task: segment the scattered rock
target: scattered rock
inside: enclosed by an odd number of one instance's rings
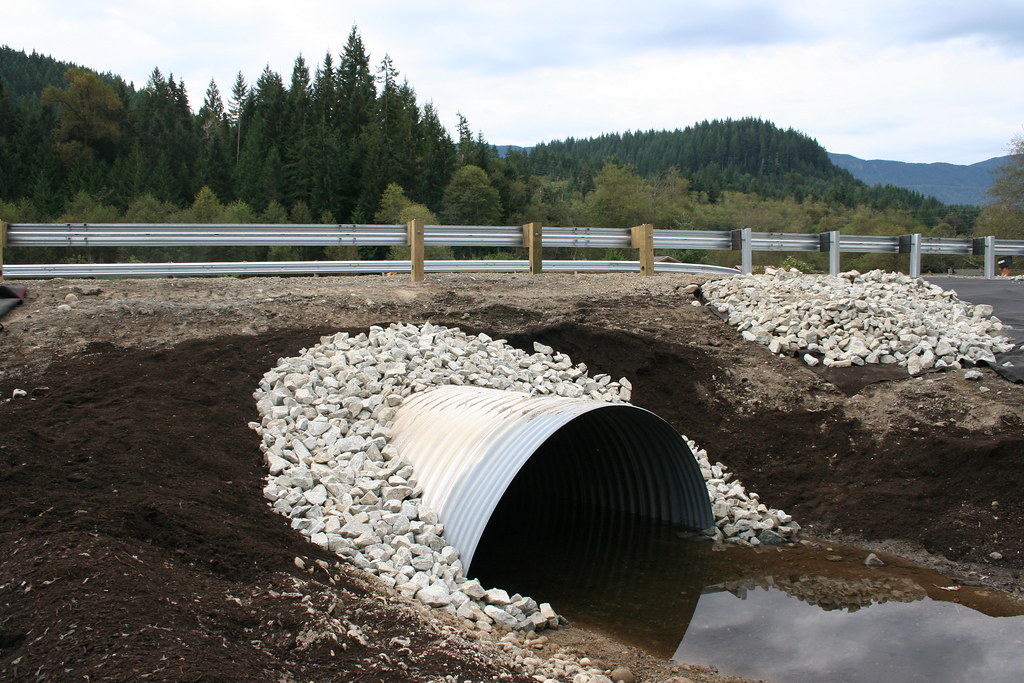
[[[617,683],[636,683],[637,679],[628,667],[619,667],[614,669],[608,674],[608,678]]]
[[[882,560],[874,553],[870,553],[865,559],[864,562],[865,566],[872,567],[880,567],[885,566],[886,563]]]

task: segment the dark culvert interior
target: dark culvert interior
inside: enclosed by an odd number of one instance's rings
[[[671,601],[672,613],[688,620],[696,606],[704,580],[707,542],[680,539],[696,535],[687,526],[668,523],[656,515],[658,497],[665,494],[644,489],[644,466],[613,448],[614,440],[601,425],[601,410],[578,417],[541,446],[513,480],[487,524],[469,572],[486,586],[497,586],[552,604],[572,621],[598,628],[604,621],[627,620],[631,631],[645,647],[669,656],[678,642],[677,634],[659,621],[646,606]],[[670,584],[696,587],[664,594],[665,578],[652,579],[670,567],[673,574]]]

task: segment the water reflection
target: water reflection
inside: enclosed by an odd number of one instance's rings
[[[548,602],[578,626],[598,631],[667,659],[716,666],[721,672],[777,681],[842,680],[1017,681],[1024,666],[1024,617],[994,618],[958,604],[933,600],[927,594],[949,596],[917,576],[894,568],[865,568],[859,556],[832,563],[807,548],[775,549],[760,552],[736,548],[716,552],[711,544],[666,525],[566,501],[571,498],[545,494],[539,475],[514,485],[495,513],[478,549],[471,572],[486,584],[500,586]]]
[[[703,594],[682,640],[672,657],[678,661],[715,666],[724,673],[792,682],[832,680],[853,681],[1019,681],[1024,670],[1024,625],[1021,617],[993,618],[959,604],[926,599],[906,604],[878,604],[857,612],[821,610],[779,590],[759,588],[747,592],[743,601],[727,591]]]
[[[913,579],[892,577],[847,579],[823,576],[803,575],[795,577],[783,576],[779,577],[758,575],[724,582],[706,587],[704,592],[727,591],[744,600],[748,591],[756,589],[776,589],[801,601],[827,611],[842,609],[852,612],[871,605],[889,602],[911,602],[927,598],[927,592]]]

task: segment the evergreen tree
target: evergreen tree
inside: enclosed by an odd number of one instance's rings
[[[230,125],[220,92],[214,80],[210,80],[203,104],[198,113],[199,128],[201,136],[197,178],[198,182],[213,189],[220,196],[229,197],[233,195],[232,178],[232,158]]]
[[[413,197],[420,202],[436,208],[440,206],[445,188],[455,170],[456,162],[456,146],[442,124],[432,103],[428,102],[423,108],[419,124],[416,131],[418,156],[422,159],[423,169]]]
[[[358,218],[366,218],[365,214],[358,211],[358,203],[362,193],[364,173],[368,171],[367,161],[370,144],[368,127],[374,111],[376,94],[374,79],[369,67],[369,57],[359,36],[353,26],[342,54],[337,73],[337,105],[335,123],[337,134],[341,143],[339,166],[339,194],[330,208],[337,215],[359,223]]]
[[[238,72],[232,87],[230,104],[227,112],[228,120],[234,130],[235,152],[235,161],[237,162],[241,154],[242,120],[242,115],[245,109],[249,94],[249,89],[245,79],[242,73]]]
[[[301,54],[295,61],[287,94],[285,111],[286,123],[283,135],[282,146],[284,161],[284,200],[290,205],[300,202],[308,204],[312,196],[312,188],[317,170],[313,157],[314,149],[311,138],[314,131],[312,90],[310,70]]]
[[[256,209],[261,210],[272,200],[282,200],[284,192],[284,172],[281,150],[286,144],[285,129],[286,93],[280,75],[266,67],[256,82],[239,124],[248,130],[242,148],[242,152],[235,170],[237,196]]]

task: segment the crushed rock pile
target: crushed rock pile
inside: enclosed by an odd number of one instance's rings
[[[489,632],[495,630],[537,631],[559,625],[561,619],[548,604],[496,588],[486,589],[476,580],[465,577],[458,549],[447,544],[436,512],[424,505],[413,467],[390,442],[395,411],[407,395],[444,384],[471,385],[542,395],[555,395],[612,402],[627,402],[632,394],[629,380],[588,374],[586,366],[538,343],[531,354],[494,339],[427,323],[421,326],[396,324],[354,336],[345,333],[329,336],[294,357],[280,359],[277,366],[265,374],[254,394],[261,420],[249,424],[259,435],[269,474],[263,492],[275,511],[291,520],[291,527],[412,599],[460,618],[467,627]],[[715,539],[753,545],[792,538],[800,527],[783,512],[767,508],[728,474],[721,463],[710,464],[705,451],[688,442],[704,473],[717,516],[715,528],[706,532]]]
[[[756,492],[748,492],[721,461],[711,464],[706,449],[699,447],[694,441],[682,436],[695,456],[705,481],[716,525],[704,533],[717,542],[726,542],[745,546],[778,545],[795,540],[801,527],[791,516],[782,510],[767,507]]]
[[[840,367],[877,363],[904,366],[912,376],[932,368],[959,368],[980,362],[995,363],[994,355],[1014,348],[990,305],[974,305],[960,300],[955,293],[921,279],[879,270],[862,273],[854,270],[836,275],[805,275],[796,271],[778,271],[773,274],[739,276],[706,282],[701,289],[702,295],[746,340],[766,345],[774,355],[799,355],[807,364]]]

